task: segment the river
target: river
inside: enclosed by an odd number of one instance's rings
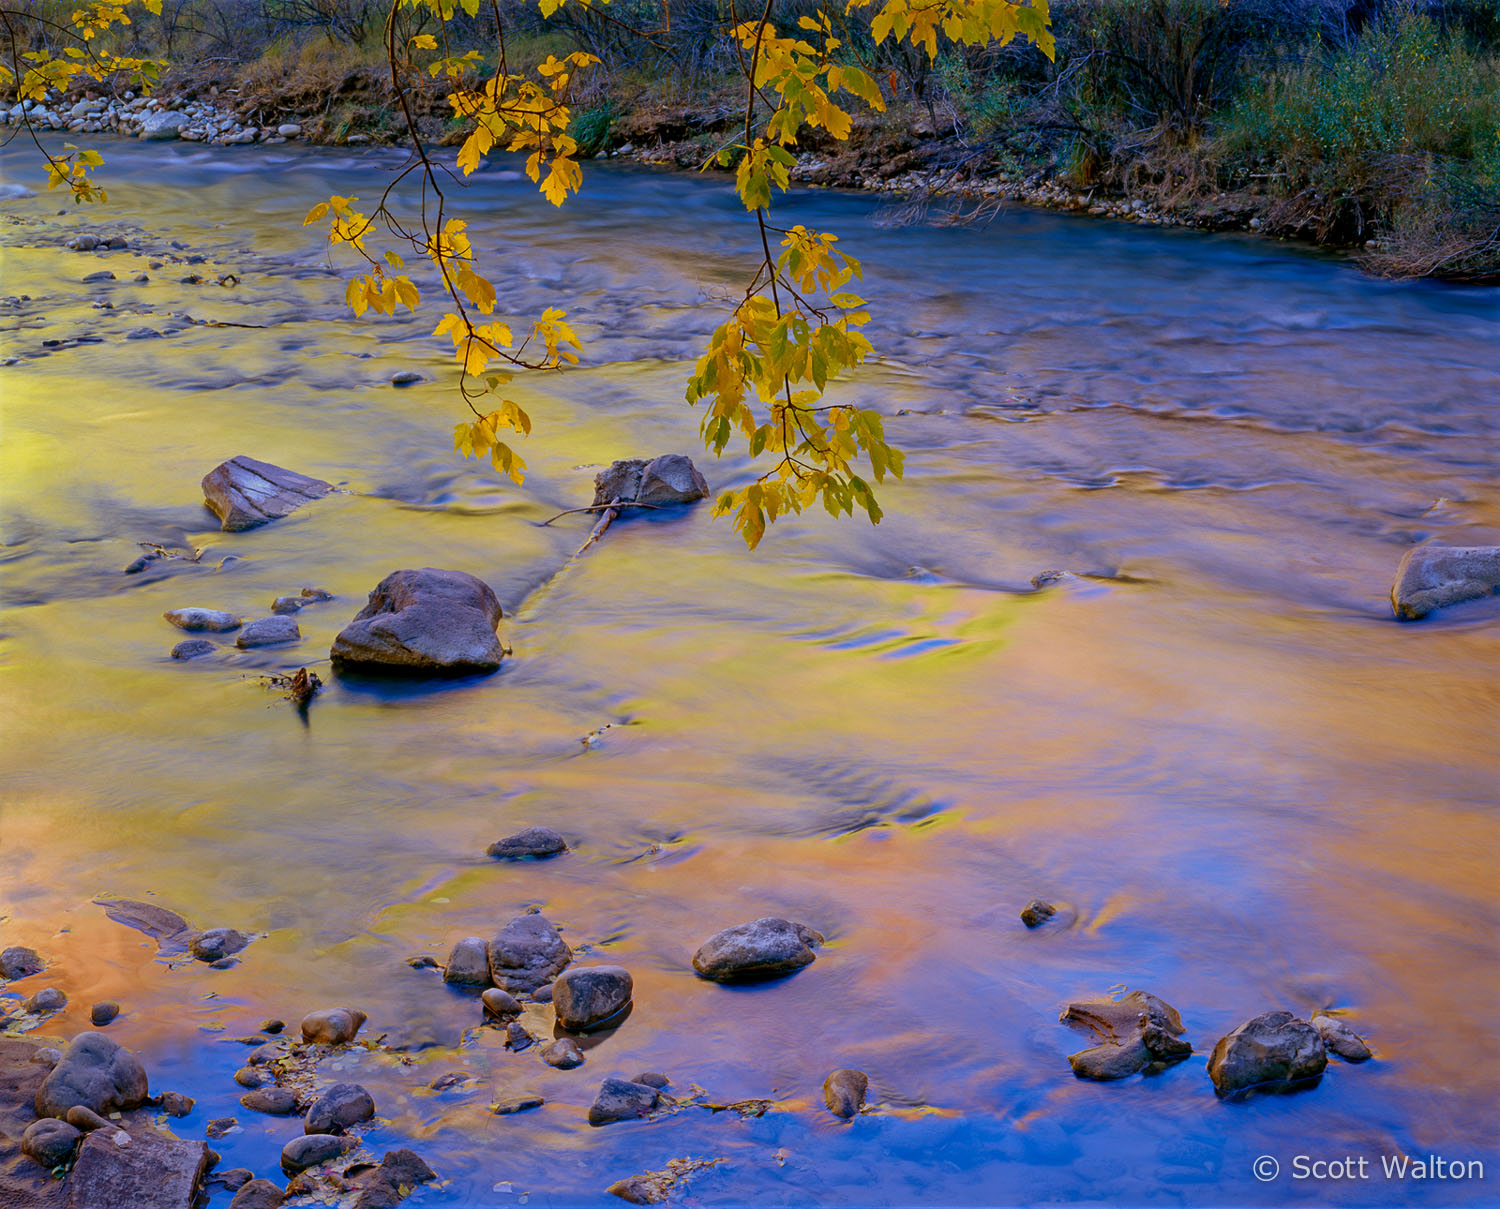
[[[332,192],[372,201],[393,162],[388,153],[103,142],[110,207],[62,216],[56,193],[4,202],[3,293],[32,299],[0,314],[13,364],[0,370],[3,556],[0,940],[41,950],[52,969],[9,992],[59,985],[71,1005],[36,1035],[72,1035],[103,997],[125,1005],[109,1034],[141,1054],[154,1083],[198,1098],[180,1133],[232,1114],[222,1164],[270,1176],[296,1123],[241,1110],[232,1074],[259,1019],[351,1003],[389,1045],[325,1075],[369,1086],[379,1109],[370,1148],[409,1143],[448,1181],[413,1206],[607,1205],[609,1183],[686,1156],[727,1160],[691,1182],[686,1203],[708,1205],[1480,1205],[1499,1199],[1496,814],[1500,769],[1500,604],[1482,601],[1398,625],[1386,599],[1397,562],[1413,543],[1500,544],[1500,294],[1372,279],[1338,258],[1250,237],[1206,236],[1012,208],[984,227],[887,228],[871,196],[797,191],[778,215],[834,232],[865,262],[877,358],[837,392],[881,409],[909,467],[879,527],[812,514],[778,523],[754,555],[706,507],[621,522],[571,566],[589,521],[537,522],[589,501],[594,471],[615,457],[690,452],[715,488],[748,481],[748,461],[704,454],[682,392],[688,365],[752,264],[754,231],[725,180],[588,164],[582,194],[556,212],[509,166],[484,171],[457,201],[515,319],[563,305],[586,341],[580,368],[515,384],[535,423],[524,490],[450,451],[461,406],[434,318],[354,320],[305,211]],[[478,1003],[405,960],[498,927],[534,904],[591,960],[623,964],[635,975],[635,1012],[573,1071],[555,1071],[478,1024]],[[327,646],[386,572],[423,565],[469,570],[496,588],[514,655],[494,677],[428,686],[342,681],[327,669]],[[1215,1039],[1254,1015],[1339,1008],[1377,1055],[1295,1095],[1218,1102],[1204,1066]],[[1148,989],[1180,1009],[1196,1054],[1158,1076],[1105,1085],[1074,1079],[1066,1055],[1090,1043],[1056,1021],[1064,1003],[1124,986]],[[735,990],[693,977],[691,952],[716,929],[764,915],[790,916],[828,935],[815,964],[784,981]],[[241,452],[348,488],[269,527],[224,535],[201,504],[200,477]],[[272,598],[314,584],[338,597],[301,613],[302,644],[177,663],[163,610],[193,604],[263,616]],[[232,970],[171,963],[92,903],[102,895],[162,902],[195,923],[260,933]],[[764,1117],[691,1108],[657,1121],[590,1128],[583,1118],[601,1079],[649,1068],[724,1101],[772,1098]],[[501,865],[483,855],[491,840],[538,822],[559,828],[574,850],[548,862]],[[822,1077],[841,1065],[869,1072],[874,1112],[844,1125],[822,1109]],[[1488,1180],[1386,1180],[1377,1155],[1483,1160]],[[306,664],[330,682],[303,719],[258,677]],[[1294,1179],[1295,1156],[1371,1158],[1370,1179]],[[134,248],[100,257],[61,251],[66,235],[96,226],[129,233]],[[143,541],[207,552],[123,575]],[[487,1106],[507,1089],[541,1092],[543,1109],[494,1117]],[[37,163],[18,144],[0,154],[7,181],[35,183]],[[1017,913],[1036,896],[1063,908],[1056,922],[1028,932]],[[425,1087],[451,1069],[478,1076],[465,1091]],[[1031,577],[1053,568],[1079,577],[1033,592]],[[1261,1154],[1283,1167],[1269,1184],[1251,1174]]]

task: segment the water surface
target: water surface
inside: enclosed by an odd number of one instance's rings
[[[1500,604],[1478,601],[1414,626],[1394,623],[1386,597],[1396,562],[1414,542],[1500,543],[1500,299],[1492,292],[1371,281],[1339,260],[1253,239],[1145,229],[1016,209],[982,229],[883,229],[871,198],[799,192],[781,215],[836,232],[865,260],[879,359],[837,391],[881,410],[910,467],[879,528],[815,515],[781,522],[753,556],[703,508],[622,523],[573,564],[588,522],[537,523],[589,499],[595,470],[615,457],[691,452],[716,488],[748,481],[749,463],[700,455],[696,414],[681,402],[688,365],[751,265],[753,231],[725,182],[598,166],[560,214],[508,169],[481,175],[460,201],[514,320],[564,304],[588,344],[581,369],[516,383],[535,424],[524,491],[448,451],[460,408],[433,318],[353,321],[304,212],[331,192],[374,199],[392,162],[379,152],[109,146],[110,219],[135,245],[101,258],[59,249],[100,214],[59,216],[55,193],[5,203],[2,292],[32,300],[0,314],[14,365],[0,370],[3,939],[47,954],[49,974],[72,1004],[44,1033],[71,1035],[100,997],[126,1005],[111,1035],[141,1052],[155,1084],[198,1097],[180,1133],[232,1114],[244,1127],[216,1144],[225,1162],[271,1176],[291,1126],[238,1108],[236,1036],[263,1018],[350,1002],[396,1047],[325,1074],[369,1085],[381,1111],[369,1145],[412,1144],[449,1182],[413,1205],[610,1204],[609,1183],[684,1156],[728,1160],[690,1185],[689,1204],[1094,1205],[1487,1204],[1497,1199],[1496,882]],[[479,1005],[405,962],[541,907],[587,960],[625,964],[636,978],[636,1011],[569,1073],[473,1032]],[[338,680],[326,667],[328,643],[386,572],[425,564],[472,571],[498,591],[513,657],[496,676],[427,688]],[[1214,1040],[1252,1015],[1341,1009],[1378,1055],[1293,1096],[1220,1104],[1203,1067]],[[1107,1085],[1075,1081],[1065,1057],[1086,1042],[1056,1022],[1068,999],[1144,987],[1179,1007],[1198,1053],[1160,1076]],[[808,922],[831,943],[791,980],[736,991],[693,978],[690,953],[717,928],[772,913]],[[203,473],[240,452],[343,484],[349,491],[244,535],[219,533],[197,487]],[[313,584],[338,595],[301,613],[302,645],[174,663],[164,609],[196,604],[262,616],[272,598]],[[264,932],[230,971],[164,965],[148,940],[103,918],[97,896],[159,900],[196,923]],[[601,1078],[650,1068],[726,1100],[775,1099],[763,1118],[692,1109],[655,1122],[589,1129],[583,1117]],[[1486,1161],[1486,1183],[1255,1181],[1253,1159],[1434,1154]],[[482,855],[493,839],[536,822],[562,829],[574,851],[548,863],[499,866]],[[876,1111],[846,1126],[821,1109],[823,1075],[846,1064],[870,1072]],[[307,664],[331,682],[303,720],[259,678]],[[124,576],[142,541],[206,553]],[[515,1088],[542,1092],[542,1110],[495,1118],[486,1105]],[[1059,923],[1028,933],[1017,913],[1038,895],[1064,907]],[[424,1090],[454,1068],[479,1076],[469,1092]],[[0,157],[10,181],[37,174],[14,149]],[[1052,568],[1080,577],[1036,593],[1029,580]],[[390,375],[415,367],[428,381],[396,391]]]

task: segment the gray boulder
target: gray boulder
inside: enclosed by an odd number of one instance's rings
[[[1285,1091],[1321,1075],[1327,1064],[1324,1041],[1312,1025],[1284,1011],[1272,1011],[1255,1017],[1218,1041],[1209,1059],[1208,1070],[1218,1093],[1222,1096],[1251,1088],[1268,1091]]]
[[[330,653],[335,666],[365,671],[426,675],[470,674],[498,669],[504,653],[495,631],[503,613],[494,592],[480,580],[465,572],[427,568],[392,572],[370,594],[367,604],[336,638]]]
[[[814,947],[823,943],[822,935],[802,924],[775,917],[767,917],[720,931],[702,944],[693,957],[693,966],[701,977],[723,982],[767,978],[791,973],[815,961]]]
[[[358,1139],[340,1135],[320,1134],[305,1134],[288,1142],[281,1151],[281,1168],[289,1176],[293,1176],[308,1168],[340,1156],[356,1146]]]
[[[218,466],[201,481],[205,503],[220,519],[223,531],[243,531],[285,516],[307,503],[325,496],[333,490],[332,484],[241,455]]]
[[[605,1024],[631,1004],[634,980],[628,971],[619,966],[603,965],[571,968],[558,975],[555,981],[553,1000],[558,1022],[563,1028],[574,1031],[584,1031]]]
[[[9,980],[20,979],[42,972],[45,964],[35,950],[22,946],[13,946],[0,953],[0,977]]]
[[[75,1037],[35,1094],[35,1111],[39,1117],[64,1117],[70,1107],[81,1105],[101,1114],[138,1107],[148,1096],[147,1075],[138,1058],[102,1034],[91,1033]]]
[[[371,1119],[376,1114],[373,1099],[365,1088],[355,1083],[347,1082],[332,1085],[309,1108],[304,1124],[305,1132],[309,1134],[342,1134],[349,1127]]]
[[[658,1106],[660,1094],[656,1088],[615,1078],[607,1078],[603,1082],[588,1115],[589,1124],[597,1126],[624,1120],[636,1119],[646,1116]]]
[[[301,640],[300,628],[291,616],[272,616],[253,621],[246,626],[236,640],[236,645],[242,649],[281,644]]]
[[[239,628],[243,622],[239,617],[225,611],[198,607],[187,607],[167,611],[162,615],[168,622],[181,629],[191,632],[228,632]]]
[[[78,1160],[69,1178],[71,1209],[190,1209],[211,1156],[203,1141],[186,1141],[137,1126],[123,1145],[106,1130],[88,1135],[80,1149]]]
[[[162,141],[180,138],[182,130],[188,126],[189,118],[183,113],[164,111],[150,113],[140,124],[141,139],[152,141]]]
[[[513,919],[489,942],[488,951],[491,976],[496,985],[514,995],[532,994],[543,985],[550,982],[566,967],[572,956],[571,950],[554,927],[541,914],[528,914]]]
[[[22,1153],[49,1171],[70,1161],[82,1135],[78,1129],[62,1120],[44,1118],[34,1122],[26,1128],[21,1137],[20,1148]]]
[[[25,1002],[25,1010],[32,1013],[50,1012],[59,1010],[65,1006],[67,1001],[66,995],[60,990],[54,987],[46,987],[38,991]]]
[[[491,858],[503,859],[542,858],[566,851],[568,846],[563,836],[551,828],[543,826],[534,826],[498,840],[488,846],[487,853]]]
[[[1456,547],[1422,546],[1408,551],[1399,565],[1391,593],[1392,608],[1403,621],[1419,619],[1436,609],[1467,600],[1488,596],[1500,587],[1500,547]]]
[[[853,1069],[845,1068],[834,1071],[826,1077],[823,1087],[825,1104],[833,1114],[848,1120],[858,1114],[864,1103],[868,1087],[868,1077],[864,1073]]]
[[[596,476],[594,503],[597,507],[615,501],[640,503],[658,507],[681,503],[688,503],[708,497],[707,482],[688,456],[670,453],[651,460],[631,459],[617,461]]]
[[[479,937],[466,937],[455,943],[444,969],[444,981],[451,984],[490,987],[492,980],[489,966],[488,947],[486,941]]]
[[[177,643],[170,652],[171,658],[178,660],[190,660],[213,654],[218,649],[213,642],[203,639],[190,639]]]

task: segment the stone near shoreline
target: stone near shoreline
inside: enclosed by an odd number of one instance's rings
[[[1406,620],[1420,619],[1438,608],[1491,595],[1500,587],[1500,547],[1443,547],[1430,545],[1415,548],[1407,552],[1398,567],[1391,593],[1391,603],[1397,617]]]
[[[279,1209],[285,1198],[283,1190],[271,1181],[261,1178],[257,1178],[249,1181],[240,1187],[229,1204],[229,1209]]]
[[[335,667],[369,673],[440,676],[491,672],[499,668],[505,653],[495,632],[503,613],[494,592],[479,578],[461,571],[427,568],[392,572],[371,592],[367,604],[337,636],[330,652]]]
[[[219,518],[225,532],[242,531],[259,526],[288,515],[305,504],[324,497],[334,489],[329,483],[239,454],[215,468],[202,481],[205,503]]]
[[[1209,1074],[1219,1095],[1226,1096],[1249,1089],[1276,1092],[1292,1090],[1321,1076],[1327,1065],[1324,1040],[1313,1026],[1285,1011],[1273,1011],[1262,1014],[1243,1024],[1216,1042],[1208,1063]]]
[[[240,1104],[249,1110],[275,1116],[291,1115],[299,1110],[297,1096],[289,1089],[277,1087],[254,1089],[240,1097]]]
[[[71,1160],[82,1136],[81,1131],[64,1121],[52,1118],[44,1118],[33,1122],[23,1132],[20,1142],[21,1153],[48,1170],[61,1166]]]
[[[36,951],[24,946],[12,946],[0,953],[0,978],[7,980],[21,979],[42,972],[45,967],[43,961]]]
[[[693,956],[693,966],[700,976],[722,982],[764,979],[792,973],[815,961],[813,948],[825,942],[823,936],[805,925],[777,917],[767,917],[725,929],[703,943]]]
[[[124,1144],[100,1131],[87,1137],[80,1148],[78,1160],[69,1177],[69,1209],[191,1209],[204,1174],[210,1164],[211,1153],[202,1141],[185,1141],[140,1126],[127,1135]]]
[[[69,1043],[57,1064],[47,1076],[36,1093],[34,1106],[38,1117],[65,1117],[70,1108],[81,1105],[101,1114],[138,1107],[146,1100],[149,1092],[146,1072],[137,1058],[108,1037],[91,1033],[77,1036]]]
[[[572,951],[551,923],[541,914],[527,914],[514,918],[488,944],[488,954],[491,976],[496,985],[514,995],[530,995],[555,978],[572,959]]]
[[[36,1013],[51,1012],[59,1010],[66,1005],[67,997],[61,990],[53,987],[44,987],[25,1001],[24,1007],[27,1012]]]

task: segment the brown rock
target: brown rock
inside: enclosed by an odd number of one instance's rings
[[[864,1103],[868,1087],[868,1077],[858,1070],[843,1068],[830,1073],[823,1083],[824,1102],[831,1113],[845,1119],[849,1119],[857,1115]]]
[[[137,1128],[129,1137],[128,1145],[118,1145],[104,1130],[87,1136],[79,1152],[79,1157],[69,1179],[71,1209],[190,1209],[211,1154],[203,1142],[175,1139],[145,1128]]]

